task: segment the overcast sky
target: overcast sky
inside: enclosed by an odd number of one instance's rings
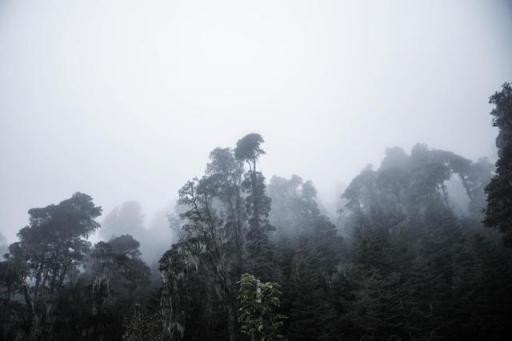
[[[188,179],[203,173],[209,151],[218,146],[233,146],[245,133],[258,132],[266,139],[261,166],[266,176],[297,174],[315,182],[325,203],[333,202],[341,185],[350,181],[367,163],[379,164],[386,147],[398,145],[408,150],[418,141],[475,159],[483,155],[495,159],[495,131],[490,124],[488,97],[506,81],[512,81],[512,2],[499,0],[362,1],[240,0],[173,1],[85,0],[44,1],[0,0],[0,231],[12,242],[18,229],[28,223],[27,209],[57,203],[78,190],[90,194],[106,212],[126,200],[139,200],[148,216],[176,200],[177,189]]]

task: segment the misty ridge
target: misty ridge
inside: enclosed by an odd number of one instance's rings
[[[512,40],[512,3],[508,0],[365,1],[361,0],[215,0],[153,0],[22,1],[0,0],[0,341],[385,341],[512,340]]]

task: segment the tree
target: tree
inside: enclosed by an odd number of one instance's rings
[[[268,282],[262,282],[250,274],[246,273],[241,276],[239,294],[240,306],[239,310],[240,312],[239,316],[242,334],[248,335],[251,341],[268,341],[279,340],[283,338],[280,332],[285,316],[279,314],[280,302],[279,298],[281,294],[279,287],[276,283]]]
[[[230,148],[215,148],[210,155],[210,161],[207,165],[206,173],[210,180],[214,185],[214,191],[216,192],[218,204],[216,206],[220,214],[224,217],[225,223],[223,230],[225,234],[227,251],[229,258],[233,260],[233,269],[237,277],[243,272],[243,245],[245,241],[245,221],[247,218],[242,195],[243,174],[244,170],[243,165],[240,161],[235,158],[234,153]]]
[[[244,271],[250,271],[264,279],[272,278],[271,244],[267,234],[272,228],[269,222],[270,200],[265,193],[264,177],[256,168],[258,157],[265,152],[259,147],[263,140],[258,134],[249,134],[239,141],[235,150],[228,148],[217,148],[212,151],[204,175],[187,182],[179,191],[179,204],[185,209],[181,216],[184,223],[179,233],[179,239],[161,260],[161,270],[163,274],[162,309],[167,318],[164,323],[169,336],[181,338],[191,338],[196,318],[199,314],[206,324],[211,326],[207,336],[202,337],[236,340],[240,335],[238,320],[237,281]],[[226,335],[214,331],[223,327]],[[197,291],[191,291],[192,286]],[[197,292],[203,293],[198,297]]]
[[[95,284],[98,288],[103,286],[108,287],[109,294],[118,300],[125,301],[130,305],[134,303],[140,303],[149,284],[149,280],[150,270],[140,257],[139,242],[130,235],[123,235],[113,238],[106,242],[100,242],[95,245],[90,256],[89,272]]]
[[[320,213],[316,200],[317,191],[311,181],[305,181],[297,175],[292,175],[290,179],[274,176],[271,178],[267,192],[271,199],[272,207],[269,218],[272,225],[276,226],[276,234],[278,238],[295,238],[299,235],[311,229],[314,221],[319,217]]]
[[[254,133],[250,133],[245,136],[238,141],[235,150],[235,155],[236,159],[245,162],[249,164],[252,171],[256,172],[256,164],[260,156],[265,153],[260,146],[264,141],[260,134]]]
[[[148,340],[155,341],[159,341],[163,340],[163,336],[161,332],[161,320],[158,314],[153,313],[153,314],[145,312],[140,304],[136,304],[132,309],[125,321],[125,330],[122,336],[122,341],[143,341]]]
[[[100,235],[104,240],[108,240],[114,237],[127,234],[134,236],[138,241],[144,232],[143,221],[144,223],[144,216],[142,212],[142,209],[139,203],[135,201],[128,201],[123,203],[120,207],[116,207],[108,214],[107,214],[102,223],[102,227],[100,230]]]
[[[344,194],[347,203],[343,211],[348,217],[350,232],[350,251],[347,262],[341,267],[336,282],[347,290],[345,294],[339,293],[338,320],[339,329],[347,339],[384,340],[411,339],[421,340],[442,339],[506,339],[510,333],[505,321],[511,307],[511,294],[503,292],[502,287],[510,289],[510,285],[502,283],[511,277],[510,264],[503,249],[496,245],[490,249],[494,237],[479,225],[478,210],[482,208],[483,188],[490,175],[490,168],[484,159],[474,162],[451,152],[430,149],[423,145],[416,145],[409,156],[398,149],[389,150],[379,169],[366,168],[351,182]],[[469,216],[458,216],[454,213],[447,183],[454,176],[458,177],[469,199]],[[497,297],[501,297],[501,303],[496,303]]]
[[[0,259],[3,259],[4,254],[8,251],[8,246],[5,237],[0,232]]]
[[[283,307],[286,307],[285,314],[290,317],[285,327],[290,340],[323,340],[333,329],[335,321],[336,311],[334,294],[335,290],[334,281],[344,248],[342,238],[338,236],[334,225],[325,217],[319,216],[306,231],[301,233],[295,242],[290,261],[286,266],[289,270],[284,272],[283,287],[287,290],[283,296]]]
[[[247,164],[249,168],[248,173],[245,174],[243,185],[246,196],[246,208],[248,219],[248,229],[246,235],[246,249],[247,253],[245,270],[262,279],[270,279],[273,277],[272,262],[273,255],[268,236],[268,232],[275,229],[269,222],[269,216],[271,208],[271,200],[265,193],[265,178],[261,172],[257,171],[256,165],[260,155],[266,154],[260,147],[264,140],[259,134],[252,133],[245,136],[238,141],[234,152],[236,159]]]
[[[289,317],[285,322],[284,329],[287,336],[290,340],[322,340],[333,331],[336,320],[336,306],[334,279],[344,249],[342,237],[338,236],[335,226],[324,216],[320,212],[316,197],[317,192],[311,181],[304,181],[299,177],[295,175],[288,179],[273,176],[268,187],[272,202],[271,218],[276,222],[277,228],[275,243],[275,253],[280,265],[280,274],[279,278],[283,288],[282,311]]]
[[[205,314],[216,314],[213,305],[220,305],[223,309],[229,340],[237,340],[239,333],[237,323],[236,279],[240,276],[244,263],[243,255],[247,217],[242,197],[243,165],[235,158],[232,150],[218,148],[211,152],[205,175],[200,179],[196,178],[186,183],[179,191],[179,204],[187,209],[181,216],[184,221],[178,240],[160,261],[164,284],[162,309],[169,318],[165,322],[165,327],[169,335],[185,337],[188,332],[190,300],[196,302]],[[206,294],[209,300],[195,300],[195,295],[185,288],[194,286],[201,290],[208,287]]]
[[[24,268],[21,264],[17,263],[8,258],[4,261],[0,261],[0,340],[16,339],[22,335],[24,323],[23,318],[25,310],[22,304],[15,296],[20,293],[24,282],[23,274]]]
[[[485,189],[492,177],[494,168],[487,158],[481,158],[471,165],[468,173],[466,182],[468,187],[468,195],[470,199],[469,208],[470,214],[479,221],[483,221],[486,205],[486,198]]]
[[[496,173],[485,190],[487,195],[487,208],[485,214],[485,224],[492,227],[497,227],[503,234],[503,239],[505,244],[512,247],[512,142],[512,87],[508,82],[502,85],[502,92],[497,92],[491,96],[489,102],[495,106],[491,113],[493,117],[493,126],[497,127],[499,131],[496,141],[496,145],[498,149],[498,159],[496,163]]]
[[[30,225],[20,230],[18,234],[19,241],[9,245],[9,261],[17,265],[18,272],[23,279],[21,287],[30,318],[29,338],[44,337],[51,334],[55,319],[53,315],[57,305],[60,291],[83,263],[90,248],[90,243],[85,239],[100,226],[94,219],[101,214],[101,208],[94,205],[90,196],[82,193],[75,193],[72,197],[61,202],[57,205],[51,205],[44,208],[36,208],[29,210],[30,220]]]

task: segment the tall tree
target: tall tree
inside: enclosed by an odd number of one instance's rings
[[[282,313],[290,317],[285,321],[284,329],[289,340],[321,340],[326,338],[332,330],[336,321],[335,292],[334,278],[344,250],[342,238],[338,236],[335,226],[324,216],[320,212],[316,196],[317,191],[311,181],[304,181],[299,177],[294,175],[289,179],[273,176],[268,187],[269,193],[272,199],[272,206],[271,219],[276,225],[275,252],[281,272],[279,277],[283,287]]]
[[[512,247],[512,86],[508,83],[504,83],[501,91],[491,96],[489,102],[495,106],[491,113],[493,117],[493,126],[497,127],[499,131],[496,141],[496,145],[498,149],[498,159],[496,163],[496,174],[491,180],[486,189],[488,203],[485,216],[485,223],[490,226],[499,228],[503,233],[503,239],[506,245]]]
[[[167,333],[176,337],[190,338],[194,332],[192,310],[197,317],[199,311],[210,328],[209,338],[218,337],[233,340],[240,338],[238,318],[237,282],[243,272],[248,271],[266,280],[272,277],[271,246],[267,234],[271,227],[268,218],[270,210],[270,200],[265,193],[264,177],[256,168],[259,155],[264,153],[260,146],[263,140],[258,134],[249,134],[239,141],[235,150],[227,148],[216,148],[211,152],[204,176],[187,182],[179,191],[179,204],[186,208],[182,216],[184,223],[179,234],[179,240],[164,256],[161,261],[164,283],[162,298],[162,308],[165,314],[171,317],[165,321]],[[223,325],[227,334],[218,335],[213,331]],[[198,297],[196,292],[205,293],[202,297]],[[192,308],[191,301],[195,303],[196,311]],[[191,291],[191,287],[197,288],[198,292]]]
[[[207,166],[206,173],[202,178],[189,181],[179,190],[179,204],[187,209],[182,215],[184,222],[178,240],[161,260],[161,269],[164,273],[163,308],[167,314],[172,314],[172,318],[166,321],[166,328],[169,334],[185,336],[190,331],[185,327],[188,325],[187,314],[176,314],[177,311],[187,312],[186,303],[194,299],[194,295],[185,289],[184,283],[192,283],[199,288],[208,287],[211,291],[206,294],[213,300],[203,300],[204,312],[212,312],[210,301],[220,306],[224,309],[229,339],[234,340],[238,338],[237,313],[237,295],[236,282],[242,272],[244,234],[247,224],[241,189],[243,167],[234,157],[233,152],[229,149],[216,148],[210,155],[210,161]],[[179,297],[181,292],[186,297]]]
[[[261,146],[264,141],[260,134],[252,133],[245,136],[238,141],[234,151],[236,159],[247,164],[249,169],[245,176],[243,184],[246,195],[246,209],[248,217],[248,228],[246,236],[246,249],[247,253],[246,264],[246,271],[264,280],[272,279],[273,275],[272,257],[273,258],[268,232],[275,229],[269,222],[269,216],[271,208],[271,201],[265,192],[265,178],[262,173],[257,170],[257,163],[260,156],[265,153]]]

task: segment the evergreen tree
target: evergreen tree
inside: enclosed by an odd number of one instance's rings
[[[280,297],[281,293],[279,287],[276,283],[268,282],[262,282],[252,275],[246,273],[242,275],[240,282],[239,296],[240,304],[240,322],[242,334],[248,335],[251,341],[268,341],[279,340],[283,338],[280,332],[285,316],[279,314],[280,302]]]
[[[265,178],[261,172],[257,171],[257,163],[259,156],[266,153],[259,146],[264,142],[262,137],[258,134],[248,134],[239,140],[234,151],[236,159],[247,164],[249,168],[244,180],[243,185],[246,198],[246,209],[248,220],[248,226],[246,236],[246,243],[245,247],[247,252],[245,266],[246,271],[264,280],[272,279],[274,277],[273,272],[273,254],[268,235],[274,228],[269,221],[269,216],[271,208],[271,200],[265,193]]]
[[[489,184],[486,188],[487,198],[487,207],[485,219],[485,223],[489,226],[498,227],[503,234],[503,238],[506,245],[512,246],[512,145],[512,87],[509,83],[505,83],[502,87],[502,92],[497,92],[491,97],[489,102],[495,106],[491,113],[493,117],[493,125],[499,129],[499,133],[496,141],[496,145],[498,149],[498,160],[496,163],[496,174],[491,180]]]

